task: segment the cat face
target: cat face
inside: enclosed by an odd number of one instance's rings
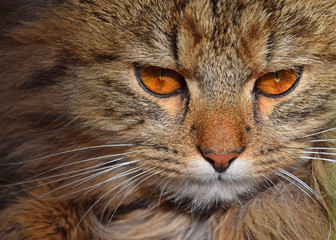
[[[59,66],[64,74],[56,77],[58,81],[53,89],[62,98],[52,101],[60,102],[73,121],[80,122],[81,127],[92,129],[97,139],[135,144],[126,152],[127,161],[135,161],[134,166],[141,171],[156,174],[149,180],[144,180],[142,184],[155,186],[175,200],[188,199],[198,206],[208,206],[219,202],[230,203],[254,193],[269,179],[273,179],[281,169],[292,170],[303,165],[308,161],[303,154],[315,143],[304,140],[307,135],[329,128],[335,116],[336,73],[334,69],[336,53],[334,19],[330,19],[333,9],[324,2],[308,1],[297,3],[290,1],[274,1],[265,3],[261,1],[174,1],[168,2],[136,1],[100,4],[80,3],[62,8],[61,18],[56,10],[41,27],[45,35],[37,37],[43,41],[54,43],[47,48],[52,59],[47,66]],[[317,6],[321,9],[320,14],[313,11]],[[73,11],[82,13],[77,15],[72,14]],[[51,33],[45,30],[52,27]],[[61,55],[63,62],[58,64]]]
[[[303,165],[307,160],[301,158],[303,149],[313,145],[299,138],[325,128],[330,122],[330,116],[334,116],[335,88],[333,62],[325,61],[332,56],[327,53],[329,38],[335,35],[329,30],[321,28],[320,23],[328,20],[312,14],[313,4],[293,4],[293,9],[282,9],[280,3],[265,4],[258,2],[244,4],[219,2],[215,6],[204,0],[179,6],[173,4],[163,11],[159,4],[149,7],[139,6],[143,11],[123,26],[122,44],[114,61],[106,63],[102,79],[84,80],[80,87],[90,84],[101,85],[107,79],[109,84],[99,88],[100,94],[105,96],[104,107],[97,107],[106,114],[98,119],[95,112],[86,118],[108,131],[121,133],[121,138],[140,143],[131,159],[140,159],[140,168],[161,171],[161,178],[173,179],[164,188],[176,198],[189,198],[199,205],[234,201],[239,197],[255,191],[265,181],[265,177],[272,178],[280,168],[289,169]],[[157,94],[143,85],[146,76],[139,74],[139,68],[154,72],[153,66],[166,71],[172,71],[182,78],[178,91],[173,90],[173,94]],[[293,73],[294,81],[279,94],[267,94],[257,88],[264,75],[271,74],[281,74],[281,70]],[[217,171],[212,160],[207,159],[206,154],[225,155],[236,152],[236,158],[225,171]],[[86,105],[88,110],[94,107],[80,95],[81,105]],[[161,17],[150,19],[151,14]],[[77,116],[85,116],[84,111]],[[96,96],[91,102],[96,103]]]

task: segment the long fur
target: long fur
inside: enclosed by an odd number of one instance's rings
[[[226,0],[218,1],[149,1],[70,0],[56,1],[22,0],[18,1],[0,0],[0,77],[1,81],[0,112],[1,139],[0,146],[0,238],[5,240],[32,239],[219,239],[256,240],[335,239],[335,166],[333,142],[335,133],[336,101],[336,5],[333,0],[265,1]],[[134,74],[134,65],[171,68],[185,77],[188,89],[184,95],[158,99],[141,88]],[[292,93],[280,98],[268,98],[254,92],[254,82],[262,74],[283,69],[303,70],[302,79]],[[231,149],[244,149],[224,174],[218,174],[200,153],[197,147],[205,149],[211,146],[224,153]]]

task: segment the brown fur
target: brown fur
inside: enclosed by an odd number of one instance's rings
[[[335,213],[333,179],[333,163],[312,158],[331,158],[332,146],[329,141],[321,141],[333,137],[335,131],[316,133],[334,127],[336,96],[336,5],[333,0],[271,1],[226,0],[214,1],[155,1],[65,0],[61,1],[23,0],[18,1],[0,0],[0,77],[2,85],[0,99],[1,126],[0,143],[0,195],[0,238],[5,240],[32,239],[218,239],[252,240],[327,239],[335,239]],[[138,83],[134,74],[134,65],[171,68],[185,77],[187,87],[182,94],[163,99],[147,93]],[[271,98],[255,93],[254,83],[258,77],[266,73],[289,69],[300,70],[303,66],[303,74],[299,83],[291,93],[278,98]],[[197,149],[222,154],[241,151],[239,156],[220,177]],[[279,173],[281,167],[298,178],[293,179]],[[314,146],[316,153],[302,154]],[[310,186],[314,193],[301,184],[298,179]]]

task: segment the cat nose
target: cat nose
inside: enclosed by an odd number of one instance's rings
[[[215,170],[220,173],[226,171],[229,166],[239,155],[239,153],[237,152],[232,152],[225,154],[206,153],[202,153],[204,152],[200,149],[199,149],[202,154],[208,162],[210,162]]]
[[[224,154],[214,154],[210,153],[208,154],[204,154],[208,161],[210,160],[210,162],[216,171],[220,173],[224,172],[229,166],[238,156],[239,154],[236,152],[232,153]]]

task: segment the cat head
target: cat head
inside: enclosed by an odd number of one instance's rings
[[[314,133],[330,128],[335,118],[336,62],[335,4],[324,1],[190,1],[67,1],[58,5],[49,5],[30,20],[4,31],[10,42],[11,49],[6,48],[2,70],[5,79],[4,90],[10,89],[2,99],[2,112],[10,113],[7,121],[10,131],[9,142],[36,142],[49,147],[41,147],[45,152],[53,153],[56,144],[61,150],[68,144],[79,145],[94,142],[131,144],[123,161],[134,163],[124,166],[124,170],[135,168],[146,173],[141,180],[144,185],[154,185],[175,199],[190,199],[200,207],[219,202],[229,203],[253,193],[270,178],[274,178],[281,169],[292,170],[306,164],[310,159],[303,154],[316,146]],[[18,151],[35,155],[33,145],[20,144]],[[14,132],[22,124],[26,134],[21,140]]]

